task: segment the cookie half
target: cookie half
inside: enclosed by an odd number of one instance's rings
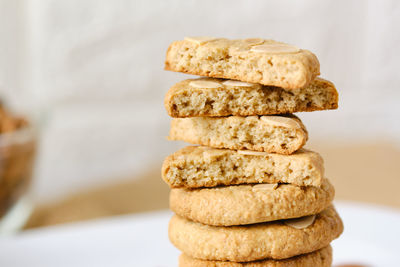
[[[279,42],[257,38],[238,40],[231,40],[222,38],[202,37],[190,37],[183,40],[173,42],[169,47],[166,56],[165,69],[168,70],[216,78],[223,78],[274,86],[290,89],[302,88],[306,86],[316,77],[320,74],[320,68],[318,59],[314,54],[307,50],[300,49],[294,46]]]
[[[180,216],[187,219],[209,225],[221,226],[242,225],[301,217],[318,213],[329,207],[334,197],[334,187],[325,178],[321,188],[311,186],[301,187],[289,184],[268,184],[246,185],[228,186],[212,188],[194,189],[172,189],[170,193],[170,209]]]
[[[196,259],[191,257],[184,254],[181,254],[179,258],[179,267],[311,267],[330,267],[332,263],[332,250],[331,246],[328,246],[319,250],[306,254],[301,255],[286,259],[279,260],[275,260],[269,259],[257,261],[240,263],[238,262],[216,261],[211,261]]]
[[[223,227],[211,226],[190,221],[176,215],[173,216],[169,225],[169,236],[170,240],[177,248],[190,257],[207,260],[212,260],[242,262],[255,261],[269,258],[274,259],[284,259],[303,254],[312,252],[325,247],[329,245],[331,241],[338,237],[343,232],[343,223],[333,207],[330,207],[317,215],[314,221],[309,221],[310,217],[304,218],[303,222],[308,222],[312,224],[301,225],[301,223],[296,226],[296,221],[291,220],[277,221],[252,225]]]
[[[300,119],[293,115],[286,115],[284,116],[276,115],[274,116],[257,116],[241,117],[237,116],[223,117],[204,117],[182,118],[176,118],[172,120],[169,136],[169,140],[179,140],[188,142],[194,144],[198,144],[216,148],[243,149],[268,152],[272,153],[291,154],[303,147],[308,138],[308,134]]]
[[[248,184],[257,183],[288,183],[303,186],[321,186],[324,175],[324,166],[322,157],[318,153],[305,149],[301,149],[290,155],[284,155],[273,153],[249,151],[250,150],[239,150],[219,149],[202,146],[188,146],[179,150],[166,158],[163,163],[162,170],[162,178],[171,188],[178,188],[182,187],[187,188],[212,187],[220,185]]]
[[[224,116],[234,115],[238,116],[267,115],[334,109],[338,108],[338,94],[334,86],[331,82],[318,78],[314,80],[307,86],[301,89],[290,91],[277,87],[267,86],[263,86],[259,84],[252,84],[229,80],[206,78],[183,80],[169,89],[163,102],[168,113],[171,117],[183,117]]]

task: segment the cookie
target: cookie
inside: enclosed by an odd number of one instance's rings
[[[320,74],[320,68],[318,59],[314,54],[307,50],[300,49],[294,46],[279,42],[257,38],[240,40],[231,40],[222,38],[202,37],[190,37],[183,40],[173,42],[169,47],[166,56],[165,69],[168,70],[209,77],[231,79],[246,82],[280,87],[288,89],[293,89],[302,88],[306,86],[316,77]]]
[[[269,86],[263,86],[259,84],[252,84],[235,81],[209,78],[194,79],[185,80],[174,85],[167,93],[165,97],[164,104],[168,114],[172,117],[182,117],[225,116],[232,115],[241,116],[281,114],[298,112],[334,109],[338,108],[338,94],[334,86],[331,82],[318,78],[314,80],[307,86],[302,89],[290,91],[277,87]]]
[[[186,255],[182,253],[179,259],[179,267],[311,267],[330,267],[332,263],[332,250],[331,246],[329,246],[319,250],[306,254],[301,255],[286,259],[278,260],[274,260],[270,259],[258,261],[240,263],[236,262],[218,261],[211,261],[196,259]]]
[[[182,118],[174,118],[171,123],[171,127],[169,137],[170,140],[179,140],[188,142],[194,144],[198,144],[216,148],[243,149],[284,154],[291,154],[301,148],[306,142],[308,138],[308,134],[300,119],[293,115],[280,116],[276,115],[274,116],[255,116],[241,117],[237,116],[223,117],[204,117]]]
[[[324,166],[322,157],[317,153],[303,148],[290,155],[244,150],[239,150],[219,149],[202,146],[189,146],[179,150],[165,159],[162,168],[162,177],[167,184],[172,188],[178,188],[182,187],[187,188],[212,187],[220,185],[246,184],[253,183],[288,183],[303,186],[321,186],[322,180],[324,176]]]
[[[323,186],[319,188],[311,186],[301,187],[289,184],[266,184],[248,185],[228,186],[212,188],[189,189],[177,188],[170,191],[170,209],[180,216],[187,219],[209,225],[222,226],[241,225],[272,221],[284,219],[296,218],[319,213],[330,206],[334,196],[334,189],[327,179],[324,179]]]
[[[251,225],[241,226],[219,227],[206,225],[190,221],[176,215],[173,216],[169,225],[169,237],[172,244],[187,255],[197,259],[242,262],[253,261],[265,259],[284,259],[303,254],[312,252],[322,248],[328,246],[331,241],[339,236],[343,230],[343,223],[333,207],[329,208],[315,216],[315,220],[312,220],[313,216],[304,217],[301,223],[292,220],[277,221]]]

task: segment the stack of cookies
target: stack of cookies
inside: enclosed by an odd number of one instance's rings
[[[172,119],[169,139],[184,141],[201,146],[188,146],[167,157],[163,163],[162,172],[163,179],[171,187],[170,207],[175,213],[169,224],[169,236],[172,243],[183,252],[179,260],[181,266],[331,266],[332,257],[330,242],[342,233],[343,225],[332,204],[334,189],[324,174],[323,158],[317,153],[303,148],[308,138],[308,133],[301,120],[291,113],[299,112],[336,109],[338,105],[338,95],[333,83],[319,78],[319,61],[313,53],[284,43],[261,39],[230,40],[221,38],[193,37],[172,43],[168,49],[165,66],[167,70],[205,76],[201,78],[185,80],[174,85],[168,92],[165,99],[165,106]]]

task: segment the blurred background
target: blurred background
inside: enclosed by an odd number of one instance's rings
[[[340,94],[339,110],[298,114],[310,132],[308,147],[321,153],[325,160],[326,173],[336,186],[337,199],[368,202],[400,208],[400,198],[396,189],[400,186],[400,79],[398,63],[400,59],[400,4],[396,1],[322,1],[314,0],[292,1],[203,1],[61,0],[0,0],[0,95],[2,102],[17,113],[27,114],[34,119],[39,130],[36,164],[31,192],[34,210],[26,227],[35,227],[126,213],[168,208],[168,188],[159,177],[162,159],[185,144],[166,141],[170,121],[163,106],[163,97],[171,85],[190,76],[163,70],[164,58],[169,43],[187,36],[211,36],[233,38],[261,37],[283,41],[313,51],[319,58],[321,65],[321,76],[334,82]]]

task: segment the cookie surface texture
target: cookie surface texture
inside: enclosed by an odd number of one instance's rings
[[[165,107],[168,113],[172,117],[180,117],[227,116],[232,115],[241,116],[268,115],[334,109],[338,108],[338,94],[335,87],[331,82],[318,78],[314,80],[307,86],[301,89],[292,91],[288,91],[279,87],[265,86],[240,82],[229,80],[204,78],[181,81],[170,88],[165,97],[164,102]]]
[[[314,78],[320,74],[320,69],[319,62],[316,56],[308,50],[304,50],[287,44],[270,40],[258,39],[231,40],[222,38],[205,38],[193,37],[182,40],[173,42],[169,47],[166,54],[165,69],[168,70],[203,76],[217,78],[223,78],[280,87],[288,89],[293,89],[302,88],[308,85]]]
[[[303,254],[309,253],[328,246],[332,240],[336,239],[343,232],[343,223],[333,207],[330,207],[317,215],[314,221],[307,228],[299,229],[288,225],[283,221],[279,221],[243,226],[236,226],[224,227],[210,226],[190,221],[175,215],[172,218],[169,225],[169,237],[171,242],[180,250],[187,255],[199,259],[224,261],[245,262],[266,259],[284,259]]]
[[[216,148],[224,148],[238,150],[249,150],[283,154],[291,154],[304,146],[308,138],[307,130],[299,118],[294,115],[289,114],[284,116],[257,116],[241,117],[237,116],[223,117],[204,117],[182,118],[174,118],[171,122],[171,127],[169,135],[169,140],[178,140],[187,142]]]
[[[219,149],[202,146],[188,146],[168,156],[164,161],[162,168],[162,177],[167,184],[173,188],[178,188],[182,187],[187,188],[212,187],[222,185],[246,184],[259,183],[289,183],[301,186],[315,186],[320,187],[324,177],[324,163],[322,158],[318,153],[305,149],[301,149],[290,155],[284,155],[273,153],[223,149]]]
[[[211,261],[196,259],[186,255],[182,253],[179,259],[179,267],[312,267],[330,267],[332,262],[332,249],[329,245],[328,247],[310,253],[297,256],[288,259],[278,260],[272,260],[270,259],[251,262],[238,263],[238,262],[215,261]]]
[[[311,186],[301,187],[289,184],[266,184],[248,185],[228,186],[212,188],[190,189],[172,189],[170,193],[170,209],[183,218],[209,225],[222,226],[241,225],[272,221],[292,218],[296,218],[319,213],[329,207],[334,197],[334,189],[327,179],[325,179],[321,188]]]

